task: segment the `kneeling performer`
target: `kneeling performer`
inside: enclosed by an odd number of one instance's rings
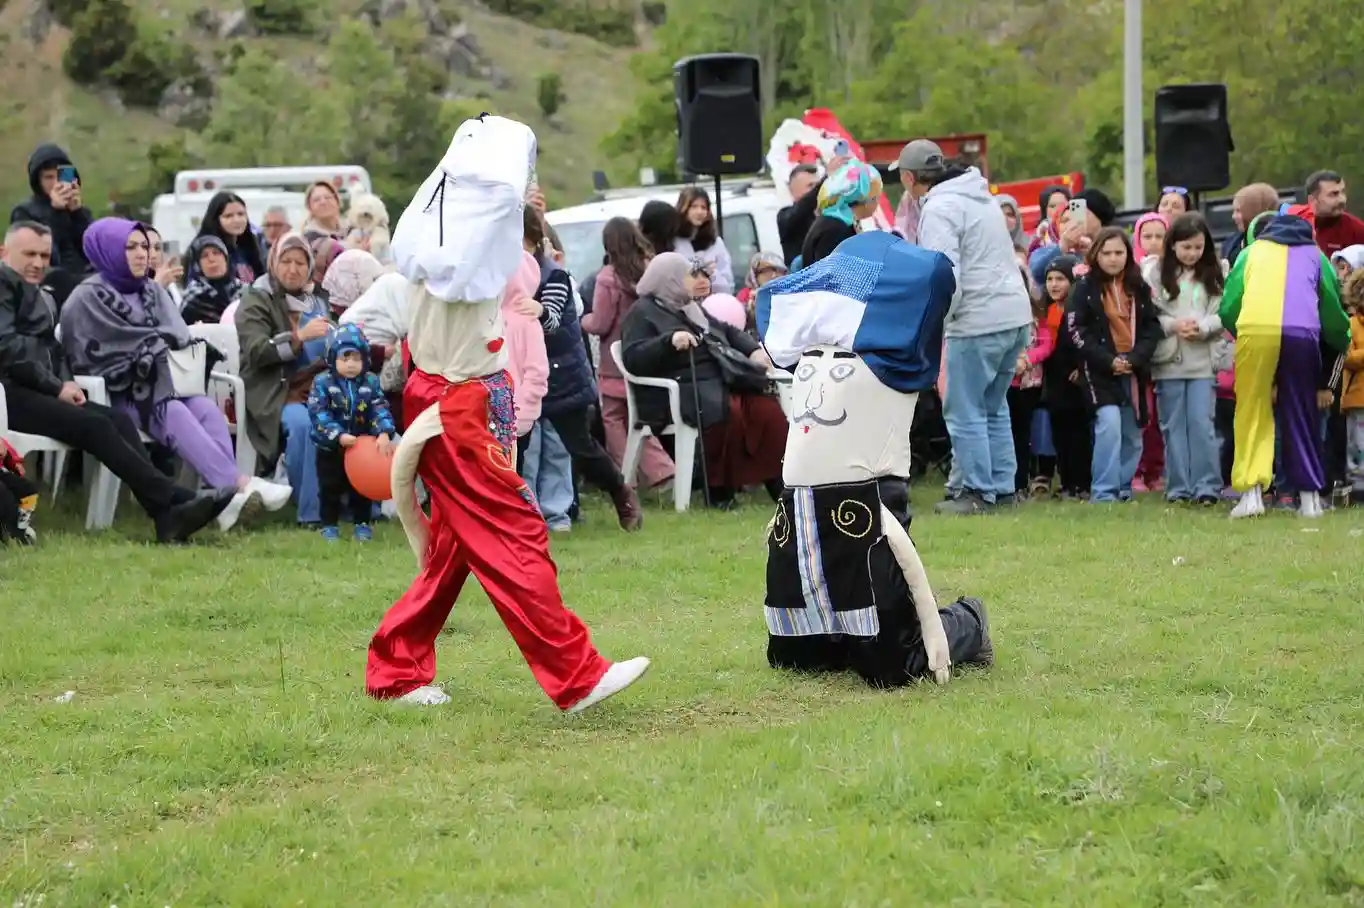
[[[946,684],[952,664],[993,664],[987,613],[980,600],[964,598],[939,611],[920,558],[907,532],[910,434],[918,393],[933,386],[939,370],[944,319],[956,285],[949,259],[884,233],[868,232],[843,241],[832,255],[801,271],[771,283],[758,292],[757,324],[774,365],[794,369],[791,421],[783,472],[786,488],[769,528],[765,617],[769,631],[768,658],[772,667],[814,671],[854,671],[874,687],[896,687],[925,676]]]

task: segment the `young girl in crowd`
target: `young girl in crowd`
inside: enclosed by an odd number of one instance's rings
[[[1047,265],[1042,291],[1048,303],[1048,323],[1054,326],[1056,339],[1053,351],[1043,364],[1042,402],[1048,414],[1058,477],[1058,496],[1063,500],[1080,500],[1088,497],[1091,483],[1092,436],[1089,404],[1083,386],[1082,362],[1065,328],[1066,309],[1077,269],[1084,270],[1080,259],[1072,255],[1061,255]]]
[[[788,269],[781,255],[773,252],[759,252],[751,258],[749,271],[744,288],[736,295],[740,302],[744,304],[747,315],[746,330],[756,337],[756,317],[754,308],[756,301],[757,291],[770,282],[788,274]]]
[[[1180,215],[1172,224],[1162,256],[1151,259],[1143,271],[1153,295],[1164,336],[1152,357],[1152,374],[1156,388],[1160,428],[1165,445],[1166,499],[1208,505],[1217,503],[1221,487],[1218,450],[1215,431],[1215,350],[1222,342],[1223,328],[1219,314],[1224,277],[1209,227],[1200,213]]]
[[[1150,360],[1163,334],[1147,284],[1141,277],[1127,233],[1118,227],[1101,229],[1087,254],[1085,275],[1076,283],[1066,316],[1071,341],[1079,351],[1084,380],[1095,415],[1091,502],[1131,501],[1132,485],[1142,448],[1141,427],[1148,421],[1147,394]]]
[[[1026,492],[1033,473],[1032,442],[1034,416],[1041,404],[1043,377],[1043,364],[1052,354],[1055,343],[1054,329],[1048,323],[1048,311],[1051,307],[1050,300],[1044,295],[1033,291],[1026,268],[1019,267],[1025,286],[1030,286],[1030,295],[1033,301],[1033,317],[1031,342],[1018,358],[1014,378],[1008,392],[1008,402],[1011,419],[1017,465],[1015,482],[1016,494],[1020,496]]]
[[[1140,216],[1134,226],[1133,235],[1135,239],[1135,257],[1140,264],[1150,257],[1160,257],[1166,246],[1166,237],[1169,227],[1169,222],[1164,215],[1152,211]]]
[[[1056,219],[1065,208],[1071,197],[1070,191],[1062,186],[1055,185],[1045,187],[1039,195],[1039,203],[1040,221],[1026,249],[1026,255],[1030,259],[1034,251],[1043,246],[1055,244],[1059,239],[1059,233],[1056,229]]]
[[[1340,250],[1331,256],[1331,262],[1342,285],[1353,272],[1364,267],[1364,245],[1353,245]]]
[[[1185,187],[1175,186],[1162,187],[1161,195],[1156,208],[1157,212],[1165,217],[1168,223],[1189,211],[1188,191]]]
[[[197,237],[213,236],[220,240],[228,251],[230,269],[233,275],[244,284],[249,284],[267,275],[265,256],[261,242],[249,221],[245,201],[234,193],[223,191],[213,196],[208,205]],[[191,258],[186,264],[186,278],[191,281],[198,277],[197,262]]]
[[[698,259],[706,263],[709,268],[714,293],[733,293],[735,288],[732,260],[723,239],[719,234],[708,193],[702,188],[693,186],[683,189],[676,205],[679,216],[678,236],[672,249],[690,260]]]
[[[1350,319],[1350,348],[1346,357],[1344,383],[1341,398],[1341,410],[1346,420],[1347,462],[1346,467],[1350,490],[1350,502],[1355,505],[1364,504],[1364,268],[1354,270],[1344,284],[1343,302]]]

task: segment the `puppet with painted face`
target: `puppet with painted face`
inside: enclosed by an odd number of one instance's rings
[[[869,232],[844,241],[829,258],[767,285],[758,294],[757,324],[774,365],[794,369],[791,425],[782,475],[786,487],[769,528],[765,617],[769,632],[768,659],[772,667],[824,671],[853,670],[874,687],[896,687],[925,676],[947,683],[952,664],[993,664],[986,610],[979,600],[963,598],[940,611],[907,528],[910,431],[919,391],[932,387],[939,371],[944,317],[956,286],[950,260],[885,233]]]

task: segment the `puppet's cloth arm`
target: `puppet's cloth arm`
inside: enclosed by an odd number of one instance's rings
[[[920,631],[927,654],[929,667],[937,683],[944,684],[950,680],[950,650],[941,617],[921,560],[907,532],[890,510],[882,504],[881,519],[888,544],[906,580],[920,624]]]

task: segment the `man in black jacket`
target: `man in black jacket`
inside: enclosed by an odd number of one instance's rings
[[[232,490],[197,495],[179,488],[151,464],[133,421],[124,414],[88,401],[74,379],[56,338],[57,307],[44,283],[51,257],[52,233],[45,225],[21,221],[10,227],[4,239],[0,269],[0,384],[4,389],[9,431],[50,437],[95,457],[131,488],[138,501],[155,521],[158,542],[181,542],[215,518],[231,500]]]
[[[83,248],[83,235],[93,220],[90,210],[83,205],[79,175],[66,152],[56,144],[43,144],[34,151],[28,162],[29,183],[34,196],[11,209],[10,225],[26,222],[37,223],[47,227],[52,233],[52,267],[76,274],[84,274],[90,270]]]
[[[786,265],[791,268],[796,257],[800,255],[806,236],[815,220],[819,186],[823,184],[815,165],[803,164],[793,168],[788,185],[794,204],[782,208],[777,215],[778,232]]]

